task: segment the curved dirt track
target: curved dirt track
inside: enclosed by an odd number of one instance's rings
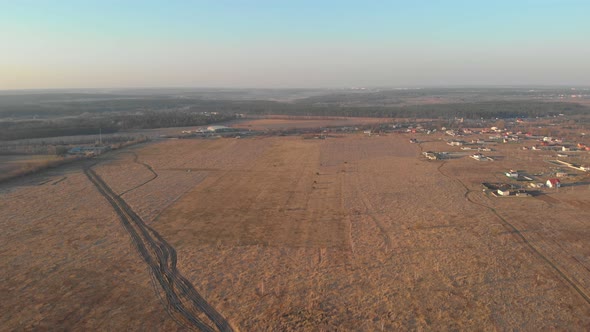
[[[84,173],[111,205],[119,217],[123,226],[130,236],[135,247],[148,266],[153,277],[158,283],[165,295],[168,313],[180,324],[188,328],[204,331],[233,331],[227,320],[210,305],[205,300],[195,289],[191,283],[176,268],[177,258],[175,249],[171,246],[153,229],[146,224],[102,179],[99,175],[90,168],[85,168]]]
[[[447,163],[443,162],[437,167],[437,171],[443,176],[460,184],[465,190],[464,198],[472,204],[480,206],[487,209],[500,220],[504,227],[517,237],[534,253],[545,262],[562,277],[564,281],[568,284],[590,305],[590,297],[580,288],[578,284],[546,256],[537,249],[522,233],[522,232],[511,223],[499,214],[496,209],[487,205],[474,201],[468,196],[472,192],[463,181],[457,178],[454,178],[442,171],[442,167]]]
[[[150,182],[158,178],[158,175],[150,165],[144,162],[139,162],[139,157],[136,152],[131,152],[134,156],[133,162],[137,164],[143,165],[151,174],[152,172],[152,177],[136,186],[125,191],[119,194],[119,196],[122,196]]]

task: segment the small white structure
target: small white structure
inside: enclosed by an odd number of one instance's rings
[[[476,153],[470,156],[470,158],[472,158],[478,161],[493,161],[493,158],[489,157],[486,156],[480,153]]]
[[[453,146],[462,146],[463,144],[463,142],[462,141],[458,141],[454,140],[449,142],[446,144]]]
[[[211,126],[207,127],[207,131],[212,132],[218,132],[229,131],[233,129],[225,126],[216,125]]]
[[[479,161],[480,160],[483,158],[483,154],[479,153],[476,153],[470,156],[470,157],[474,159]]]
[[[510,194],[510,190],[505,188],[501,188],[503,189],[498,189],[497,191],[500,196],[509,196]]]
[[[514,170],[510,170],[510,171],[505,173],[506,176],[512,178],[517,178],[519,177],[519,173],[518,172]]]
[[[427,159],[432,160],[436,160],[441,159],[441,154],[435,152],[429,151],[425,151],[427,152],[423,152],[423,154]]]
[[[452,136],[456,136],[457,134],[457,132],[453,130],[447,130],[444,132],[448,135]]]

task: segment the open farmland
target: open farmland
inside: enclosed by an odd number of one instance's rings
[[[48,155],[0,155],[0,180],[21,174],[24,174],[36,168],[42,167],[43,165],[58,162],[63,159],[56,156]]]
[[[481,181],[497,181],[508,168],[526,169],[535,174],[547,171],[546,157],[506,144],[489,153],[498,159],[488,163],[475,161],[433,135],[419,144],[409,144],[407,135],[367,136],[351,134],[325,140],[296,137],[257,137],[245,139],[199,139],[167,140],[101,156],[95,165],[70,166],[0,186],[0,240],[3,313],[0,323],[6,330],[63,328],[78,330],[103,328],[117,330],[183,330],[195,320],[216,330],[265,331],[338,330],[350,331],[431,330],[548,330],[552,329],[585,330],[590,329],[590,232],[590,189],[586,186],[564,186],[558,191],[524,199],[491,197],[481,191]],[[422,150],[456,150],[458,157],[443,161],[425,161]],[[179,306],[170,305],[170,298],[178,299]]]
[[[254,130],[277,130],[300,129],[310,129],[324,127],[336,127],[369,125],[383,123],[389,121],[389,119],[379,118],[361,118],[339,117],[301,116],[278,116],[274,115],[261,119],[246,119],[235,124],[235,127]]]

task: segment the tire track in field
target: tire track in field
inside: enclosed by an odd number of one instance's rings
[[[233,331],[228,322],[197,292],[192,284],[177,270],[177,255],[175,249],[170,245],[153,229],[149,226],[129,207],[125,201],[110,188],[98,174],[89,167],[84,169],[84,173],[110,204],[118,215],[123,226],[131,238],[133,244],[138,252],[149,268],[152,276],[163,292],[167,305],[166,309],[173,319],[183,326],[204,331]],[[158,297],[161,293],[157,289]]]
[[[134,155],[134,157],[133,162],[142,165],[149,170],[152,174],[152,178],[149,179],[138,185],[123,192],[118,195],[121,196],[142,186],[154,180],[158,177],[158,175],[150,165],[144,162],[139,162],[137,153],[133,152],[129,152]]]
[[[545,255],[541,252],[511,223],[503,217],[492,207],[472,200],[468,195],[473,191],[467,187],[463,181],[458,178],[453,178],[442,171],[442,167],[447,163],[443,161],[437,168],[437,170],[440,174],[449,179],[458,183],[466,190],[464,196],[469,202],[487,209],[495,215],[501,222],[503,226],[517,237],[535,254],[551,267],[560,276],[590,305],[590,296],[586,294],[584,290],[579,287],[569,276]]]
[[[388,251],[392,246],[393,241],[389,235],[384,224],[374,213],[375,210],[373,205],[370,201],[366,194],[363,192],[362,187],[359,183],[358,175],[354,179],[354,184],[359,198],[360,196],[361,202],[365,208],[365,212],[371,219],[375,225],[379,230],[383,239],[385,246],[385,250]]]

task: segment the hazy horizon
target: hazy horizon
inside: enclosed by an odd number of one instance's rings
[[[368,91],[415,90],[430,90],[439,89],[443,90],[447,89],[451,90],[456,89],[488,89],[492,90],[497,89],[545,89],[549,90],[556,89],[572,89],[586,91],[590,91],[590,85],[571,85],[567,84],[557,85],[524,85],[443,85],[401,86],[367,86],[333,87],[267,87],[263,86],[259,87],[235,86],[236,87],[222,86],[151,86],[141,87],[137,86],[119,87],[114,86],[96,87],[77,87],[71,88],[67,87],[47,88],[28,88],[0,89],[1,93],[22,92],[101,92],[106,93],[111,92],[142,91],[161,90],[162,92],[169,91],[212,91],[217,92],[221,91],[276,90],[284,90],[337,91]]]
[[[571,87],[590,86],[590,45],[587,41],[590,29],[586,14],[590,9],[590,3],[579,0],[504,0],[485,3],[458,0],[441,3],[426,0],[419,4],[396,1],[375,1],[368,4],[360,1],[289,2],[283,1],[165,1],[53,1],[39,0],[0,4],[0,34],[5,46],[0,54],[0,90],[190,88],[264,88],[332,89],[358,87],[377,88],[484,86],[558,86]]]

